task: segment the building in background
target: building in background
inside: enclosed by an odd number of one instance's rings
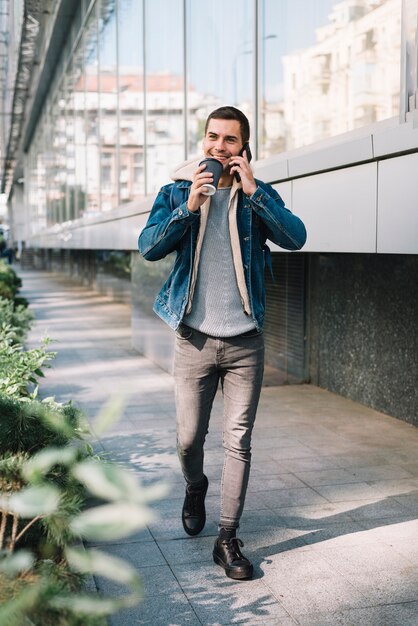
[[[416,278],[418,267],[418,136],[417,46],[418,0],[240,0],[230,5],[221,0],[0,0],[0,54],[2,191],[8,201],[10,231],[25,264],[65,272],[132,303],[132,341],[138,349],[167,369],[171,367],[172,333],[152,314],[152,302],[173,260],[150,265],[136,254],[137,235],[147,218],[155,194],[177,164],[199,152],[206,115],[220,104],[233,104],[245,111],[252,125],[251,144],[257,176],[275,185],[289,207],[306,221],[309,241],[301,253],[287,253],[273,246],[274,283],[267,276],[267,382],[311,382],[416,424],[418,357],[418,295]]]
[[[317,141],[399,115],[400,93],[401,12],[399,0],[371,0],[363,2],[344,0],[333,7],[327,24],[316,30],[316,44],[284,56],[284,120],[286,131],[286,149],[312,144]]]

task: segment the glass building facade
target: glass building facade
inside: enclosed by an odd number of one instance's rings
[[[109,211],[154,193],[169,180],[169,169],[199,151],[204,122],[209,112],[222,104],[235,104],[248,115],[252,128],[252,150],[258,160],[305,146],[380,121],[399,116],[401,105],[401,0],[280,0],[237,0],[233,3],[216,0],[83,0],[73,23],[25,160],[25,201],[30,213],[31,235],[56,224]]]

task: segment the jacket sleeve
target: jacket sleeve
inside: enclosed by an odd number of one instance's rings
[[[249,197],[252,207],[262,221],[266,230],[268,239],[285,249],[292,250],[298,250],[302,248],[306,241],[306,230],[302,220],[292,213],[285,205],[279,194],[269,185],[264,184],[261,186],[257,180],[258,185],[256,190],[253,195]]]
[[[189,212],[187,208],[187,201],[173,209],[170,202],[171,189],[172,185],[167,185],[161,189],[154,203],[146,225],[140,234],[138,240],[138,247],[139,251],[144,258],[150,261],[154,261],[159,260],[175,250],[179,242],[194,220],[199,219],[200,211],[196,213]]]

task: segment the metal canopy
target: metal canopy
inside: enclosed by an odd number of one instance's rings
[[[11,5],[8,0],[2,0],[0,7],[2,29],[8,28],[0,32],[0,40],[6,56],[0,58],[0,88],[2,92],[3,114],[10,117],[10,123],[6,119],[3,124],[3,131],[7,134],[3,138],[5,154],[1,156],[4,160],[1,187],[1,192],[8,194],[9,192],[23,125],[25,110],[37,48],[40,29],[40,17],[45,10],[46,2],[31,0],[25,0],[23,8],[23,18],[21,23],[20,40],[15,47],[18,49],[16,69],[13,65],[14,58],[10,47],[10,37],[11,27],[9,10]],[[14,85],[10,75],[15,70]],[[11,100],[10,110],[6,109]],[[10,91],[14,92],[12,98]]]
[[[14,8],[19,4],[14,0],[0,0],[0,93],[1,97],[0,106],[5,122],[0,130],[3,142],[2,155],[2,171],[1,192],[9,195],[17,159],[22,150],[27,150],[31,140],[56,67],[59,60],[63,44],[68,35],[71,23],[80,5],[80,0],[22,0],[23,11],[21,28],[20,41],[16,42],[15,50],[18,50],[16,68],[12,67],[14,59],[11,53],[9,36],[11,23],[10,18],[10,2]],[[53,20],[46,50],[41,50],[47,20]],[[36,65],[40,65],[33,85],[34,69]],[[10,76],[15,72],[14,84],[10,84]],[[30,111],[26,110],[29,97],[31,95]]]

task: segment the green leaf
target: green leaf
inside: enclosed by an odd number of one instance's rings
[[[115,395],[110,399],[100,411],[95,420],[92,426],[92,429],[98,437],[105,432],[120,419],[124,408],[126,404],[126,397],[119,395]]]
[[[143,504],[149,501],[163,497],[167,491],[167,486],[163,484],[157,485],[150,487],[143,487],[135,476],[129,472],[115,465],[88,459],[76,465],[73,470],[74,476],[88,488],[91,493],[98,497],[109,500],[122,500],[139,504]]]
[[[138,490],[137,482],[132,474],[123,470],[118,466],[93,460],[85,460],[74,467],[73,472],[74,476],[88,488],[91,493],[98,497],[110,500],[130,500],[133,493]]]
[[[47,447],[36,454],[23,466],[23,475],[26,480],[31,481],[38,479],[47,474],[52,467],[57,464],[64,465],[69,465],[75,461],[78,451],[76,447]]]
[[[164,483],[160,483],[145,487],[140,485],[140,489],[135,496],[135,502],[138,504],[145,503],[153,501],[160,499],[165,496],[168,492],[168,485]]]
[[[72,520],[70,527],[74,533],[87,539],[93,540],[112,540],[128,536],[135,531],[144,527],[154,519],[155,517],[151,510],[144,506],[125,503],[114,504],[99,506],[83,512]]]
[[[45,597],[45,580],[41,579],[40,581],[27,585],[15,596],[0,605],[0,624],[10,626],[34,625],[27,616],[39,606],[39,601],[42,596]]]
[[[58,411],[51,410],[45,412],[42,416],[42,420],[52,429],[56,432],[70,439],[74,438],[74,429],[71,424],[67,421],[62,413]]]
[[[60,493],[59,489],[51,485],[44,485],[42,486],[35,486],[26,488],[17,493],[10,496],[8,504],[8,510],[24,518],[34,517],[40,515],[48,515],[56,511],[58,507],[60,499]]]
[[[24,571],[31,569],[35,562],[35,557],[30,551],[26,550],[20,550],[13,554],[7,553],[6,557],[0,560],[0,571],[6,575],[13,576],[18,574]]]
[[[93,615],[97,616],[114,614],[123,608],[132,607],[136,605],[140,602],[141,598],[140,593],[137,593],[113,599],[109,598],[101,598],[97,596],[82,595],[72,596],[57,596],[50,600],[50,605],[58,609],[66,609],[71,611],[76,614]]]
[[[91,549],[87,550],[68,547],[65,552],[69,564],[72,569],[80,573],[87,574],[85,573],[96,574],[129,586],[136,589],[141,587],[140,578],[136,569],[124,560],[107,554],[96,549]]]

